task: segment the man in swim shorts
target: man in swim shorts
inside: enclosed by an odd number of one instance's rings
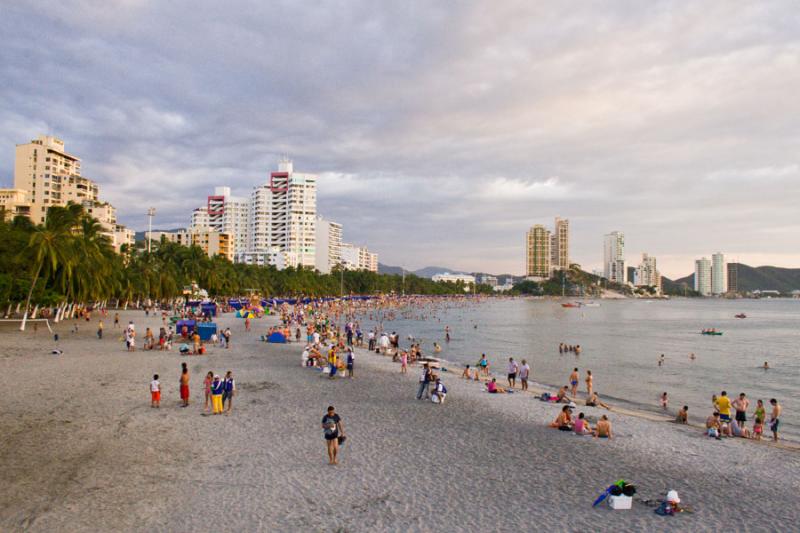
[[[740,427],[744,427],[746,420],[746,411],[749,405],[749,401],[746,397],[745,393],[740,393],[739,397],[731,403],[735,411],[735,419]]]
[[[507,374],[509,388],[514,388],[518,371],[518,365],[515,360],[510,356],[508,366],[508,376]]]
[[[773,406],[771,414],[770,429],[773,433],[773,439],[776,443],[778,440],[778,435],[779,425],[780,421],[779,418],[782,412],[782,406],[780,406],[775,398],[770,399],[770,404]]]
[[[519,377],[521,382],[521,386],[523,391],[528,390],[528,380],[530,372],[530,365],[528,365],[525,359],[523,359],[519,371]]]
[[[579,375],[578,368],[574,368],[573,372],[571,373],[569,378],[571,387],[571,395],[576,398],[577,392],[579,379]]]

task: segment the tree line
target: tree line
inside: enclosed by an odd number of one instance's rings
[[[439,295],[464,293],[464,283],[439,283],[412,275],[401,276],[362,271],[335,271],[327,275],[308,268],[287,268],[280,271],[273,267],[232,263],[223,256],[210,257],[198,246],[186,247],[163,240],[153,242],[151,252],[140,246],[126,247],[116,253],[98,221],[87,214],[80,205],[70,204],[64,207],[50,207],[45,224],[34,225],[26,216],[0,222],[0,304],[8,315],[21,307],[23,313],[34,306],[89,305],[112,302],[119,306],[151,300],[164,302],[181,297],[184,287],[196,283],[215,298],[244,295],[254,292],[266,297],[297,296],[321,297],[348,294],[402,293]],[[478,286],[478,292],[492,291],[490,287]]]

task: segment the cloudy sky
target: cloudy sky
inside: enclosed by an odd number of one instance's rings
[[[571,219],[573,259],[588,269],[601,266],[603,233],[625,231],[628,262],[635,263],[643,251],[657,256],[662,273],[673,278],[691,272],[694,258],[720,250],[745,263],[800,267],[800,10],[795,2],[581,2],[570,5],[561,2],[303,1],[152,2],[140,0],[44,0],[2,3],[0,18],[0,186],[12,184],[14,147],[46,132],[65,139],[67,150],[83,158],[83,173],[101,183],[101,196],[116,205],[121,222],[144,229],[146,207],[157,207],[156,227],[181,227],[215,185],[228,185],[241,197],[266,178],[284,152],[295,161],[295,170],[319,174],[318,210],[327,217],[345,223],[345,239],[378,250],[383,263],[415,268],[430,265],[495,272],[524,273],[524,233],[533,223],[551,224],[555,215]]]

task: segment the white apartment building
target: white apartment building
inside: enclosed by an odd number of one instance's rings
[[[314,268],[316,264],[315,235],[316,217],[316,175],[293,172],[293,163],[286,158],[279,162],[278,172],[272,172],[268,183],[254,188],[251,198],[247,252],[252,253],[265,252],[276,247],[284,254],[286,266],[300,266]]]
[[[624,285],[627,281],[627,275],[625,263],[624,246],[624,233],[619,231],[614,231],[604,236],[604,276],[607,280]]]
[[[346,270],[367,270],[373,272],[378,272],[378,254],[370,252],[367,248],[348,243],[342,243],[341,248],[341,263]]]
[[[195,229],[204,229],[209,227],[209,222],[208,207],[200,207],[193,210],[191,217],[191,221],[190,228]]]
[[[284,252],[276,246],[266,250],[258,252],[245,252],[237,254],[234,262],[251,265],[264,266],[273,266],[278,270],[283,270],[286,266]]]
[[[712,255],[711,288],[711,293],[715,295],[721,295],[727,292],[727,268],[724,254],[719,252]]]
[[[694,286],[694,290],[701,294],[703,296],[707,296],[711,294],[712,284],[712,265],[711,261],[704,257],[695,261]]]
[[[343,229],[341,224],[327,220],[320,216],[317,218],[315,230],[315,266],[318,271],[325,274],[330,273],[333,268],[342,262],[341,250],[342,244]]]
[[[495,288],[498,284],[498,277],[487,274],[483,274],[477,277],[477,282],[484,285],[488,285]]]
[[[0,218],[10,221],[17,216],[23,216],[30,217],[30,203],[27,196],[27,191],[22,189],[4,188],[0,190]]]
[[[634,281],[634,286],[645,287],[655,287],[660,294],[661,290],[661,276],[657,269],[657,263],[656,258],[645,253],[643,253],[641,262],[638,266],[635,272],[636,279]]]
[[[460,281],[464,283],[464,291],[469,292],[476,281],[474,276],[467,274],[452,274],[448,272],[432,275],[432,281],[437,282],[447,282],[456,283]]]
[[[248,200],[233,198],[229,187],[216,187],[213,195],[208,196],[205,211],[201,208],[194,210],[192,218],[192,227],[195,227],[195,219],[200,223],[204,223],[210,230],[231,235],[232,252],[234,255],[247,250],[248,238],[250,204]]]

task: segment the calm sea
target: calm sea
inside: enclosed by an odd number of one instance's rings
[[[595,388],[603,399],[641,409],[660,411],[658,399],[662,392],[668,392],[670,414],[685,404],[694,420],[701,421],[712,412],[711,396],[725,389],[732,398],[744,391],[751,400],[748,427],[752,425],[752,410],[757,399],[763,399],[769,414],[769,398],[776,397],[783,406],[782,433],[793,440],[800,440],[800,359],[798,345],[800,338],[800,300],[738,300],[676,299],[668,301],[602,300],[599,307],[563,308],[558,301],[523,299],[505,299],[426,312],[414,311],[402,318],[384,323],[384,329],[399,333],[405,347],[409,334],[423,340],[424,353],[430,353],[434,340],[443,346],[441,357],[453,362],[474,365],[485,352],[496,376],[504,376],[508,357],[525,358],[532,367],[534,382],[554,387],[566,384],[573,368],[578,367],[581,373],[580,390],[584,390],[585,370],[592,370]],[[581,356],[558,353],[559,342],[582,346]],[[700,335],[700,329],[713,327],[725,333],[721,336]],[[444,343],[444,327],[450,326],[452,342]],[[663,367],[656,364],[662,352],[666,358]],[[747,313],[747,319],[735,319],[736,313]],[[761,369],[765,361],[769,361],[770,371]],[[697,356],[693,362],[688,356],[692,352]]]

